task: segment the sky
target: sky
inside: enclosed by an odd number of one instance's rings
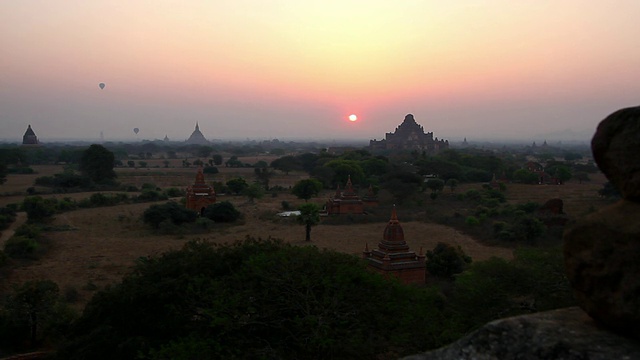
[[[105,140],[171,139],[179,142],[188,138],[197,122],[207,139],[383,139],[386,132],[393,132],[408,113],[436,137],[447,139],[513,139],[539,141],[559,135],[589,140],[600,120],[619,108],[640,105],[640,1],[509,0],[499,1],[337,0],[312,1],[286,0],[131,0],[5,0],[0,2],[0,139],[19,140],[30,123],[42,142],[64,139],[98,140],[102,131]],[[358,121],[348,121],[349,114],[357,114]]]

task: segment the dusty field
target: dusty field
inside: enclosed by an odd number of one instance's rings
[[[142,256],[155,256],[168,250],[180,248],[186,241],[198,238],[218,243],[228,243],[243,239],[248,235],[265,238],[271,236],[298,245],[309,245],[304,239],[304,228],[289,219],[278,219],[265,215],[277,213],[280,201],[287,198],[280,196],[274,200],[269,198],[250,205],[241,197],[228,197],[245,215],[245,224],[237,226],[224,226],[205,234],[182,236],[156,236],[140,222],[140,215],[151,204],[139,204],[75,211],[58,215],[52,225],[68,226],[74,230],[48,233],[51,248],[42,259],[34,263],[27,262],[10,273],[3,283],[18,283],[30,279],[47,278],[57,282],[62,289],[71,287],[80,291],[85,300],[91,296],[93,286],[100,288],[117,281],[128,271],[136,259]],[[425,250],[432,249],[439,240],[459,245],[474,259],[481,260],[494,256],[511,258],[511,250],[507,249],[483,246],[467,236],[445,226],[415,222],[401,222],[409,245],[414,250],[419,251],[421,247]],[[356,255],[360,255],[365,246],[375,247],[380,240],[386,223],[374,224],[358,224],[346,226],[320,225],[312,228],[312,245]],[[296,202],[292,197],[287,199]]]
[[[302,202],[289,194],[282,194],[274,198],[268,195],[251,205],[244,197],[220,196],[219,200],[230,200],[245,216],[243,225],[221,226],[201,235],[169,236],[154,235],[141,221],[141,213],[151,205],[147,203],[74,211],[58,215],[52,224],[61,227],[66,226],[72,230],[47,233],[49,250],[39,261],[19,263],[13,271],[5,271],[0,279],[0,292],[6,290],[11,283],[18,283],[31,279],[50,279],[58,283],[62,290],[72,288],[79,291],[83,301],[88,300],[95,291],[117,281],[128,272],[138,257],[155,256],[171,249],[178,249],[187,241],[198,238],[218,243],[232,242],[244,239],[247,235],[265,238],[269,236],[278,238],[296,245],[310,245],[304,241],[304,228],[290,219],[282,219],[274,215],[281,210],[281,201],[286,200],[294,206]],[[513,255],[510,249],[486,246],[451,228],[435,224],[404,220],[400,217],[408,245],[415,251],[432,249],[438,241],[459,245],[476,261],[494,256],[509,258]],[[603,181],[595,180],[590,183],[580,184],[572,182],[562,186],[538,186],[509,184],[507,193],[510,202],[536,201],[542,203],[550,198],[559,197],[565,201],[565,212],[577,217],[591,207],[599,208],[606,203],[595,195]],[[312,245],[359,256],[367,244],[371,249],[380,241],[386,222],[345,225],[340,226],[321,224],[312,229]],[[184,187],[193,181],[196,172],[193,168],[147,169],[117,169],[121,183],[139,185],[149,181],[161,187]],[[32,185],[35,177],[54,174],[62,167],[37,167],[38,175],[10,175],[2,190],[21,191]],[[219,181],[239,175],[251,178],[253,169],[231,169],[220,167],[221,173],[214,176],[207,176],[207,181]],[[270,184],[285,186],[305,177],[304,174],[277,175]],[[0,205],[22,201],[23,195],[0,196]],[[88,197],[90,193],[47,195],[57,197],[68,196],[77,199]],[[456,193],[481,186],[473,184],[460,186]],[[328,192],[313,201],[320,203],[332,192]]]

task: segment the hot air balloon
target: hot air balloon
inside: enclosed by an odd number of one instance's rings
[[[139,130],[139,128],[134,128],[133,130],[135,134],[138,134]]]
[[[104,89],[106,85],[104,84],[106,83],[99,83],[99,85],[100,89]]]

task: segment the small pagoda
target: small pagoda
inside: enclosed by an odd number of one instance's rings
[[[216,195],[213,187],[205,183],[202,165],[200,166],[197,173],[195,183],[187,187],[186,193],[186,207],[199,213],[202,215],[206,207],[216,202]]]
[[[349,175],[344,191],[340,191],[340,187],[338,184],[334,197],[329,199],[326,204],[326,210],[328,215],[351,214],[364,214],[364,204],[363,202],[354,191],[350,176]]]
[[[398,220],[395,205],[392,211],[391,218],[384,231],[383,236],[383,240],[379,242],[377,249],[369,250],[367,243],[363,252],[363,256],[368,262],[369,267],[374,271],[382,274],[386,276],[395,276],[403,282],[407,284],[424,284],[426,279],[425,258],[421,249],[419,255],[410,250],[404,238],[404,232]]]
[[[38,146],[39,142],[37,137],[32,129],[30,123],[24,135],[23,136],[23,140],[22,145],[25,146]]]

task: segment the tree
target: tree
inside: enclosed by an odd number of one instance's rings
[[[223,163],[223,157],[219,154],[214,154],[212,158],[215,165],[219,166],[220,165]]]
[[[436,198],[438,193],[442,191],[444,187],[444,181],[440,179],[428,179],[426,183],[426,187],[431,190],[431,198],[434,199]]]
[[[275,169],[284,172],[287,176],[291,170],[292,171],[301,169],[301,165],[295,157],[288,155],[290,156],[285,156],[277,159],[271,162],[270,166]]]
[[[526,169],[519,169],[514,172],[513,177],[516,182],[518,182],[528,184],[537,184],[539,181],[539,176],[536,174]]]
[[[264,195],[264,190],[262,186],[256,183],[253,183],[244,189],[243,193],[248,197],[250,202],[253,203],[255,199],[259,199],[263,197]]]
[[[7,167],[5,163],[0,161],[0,185],[5,183],[6,181],[6,177],[8,173],[8,171]]]
[[[203,212],[203,216],[215,222],[233,222],[240,218],[241,214],[231,203],[227,201],[223,201],[208,206]]]
[[[291,190],[294,195],[301,199],[304,199],[306,203],[310,198],[318,195],[323,188],[323,184],[319,181],[315,179],[304,179],[297,182]]]
[[[132,160],[128,160],[127,163],[128,166],[132,168],[136,167],[135,166],[135,162]]]
[[[319,213],[320,209],[317,204],[311,203],[305,203],[298,208],[301,213],[297,218],[298,223],[305,225],[305,241],[311,241],[310,235],[311,231],[311,227],[317,225],[320,221],[320,217]]]
[[[94,144],[84,151],[80,160],[79,168],[81,172],[95,182],[108,182],[116,178],[116,174],[113,169],[114,167],[114,162],[115,158],[113,153],[101,145]]]
[[[58,301],[59,288],[56,283],[49,280],[40,280],[36,281],[29,281],[19,286],[14,286],[14,291],[9,296],[6,307],[14,321],[16,325],[24,324],[28,333],[31,346],[37,346],[39,338],[43,330],[43,326],[51,317],[55,316],[56,311],[55,306]]]
[[[28,222],[44,222],[50,219],[56,213],[56,208],[55,199],[44,199],[39,196],[35,196],[31,197],[26,197],[23,201],[22,207],[27,214]]]
[[[472,261],[471,257],[466,255],[460,246],[455,247],[439,241],[435,248],[431,251],[427,251],[426,268],[430,275],[450,279],[452,279],[454,275],[462,272]]]
[[[570,168],[566,166],[560,165],[555,167],[554,175],[560,182],[562,184],[571,179],[573,175]]]
[[[458,180],[454,178],[451,178],[447,180],[446,185],[447,186],[449,187],[451,192],[454,192],[455,188],[458,186],[459,182]]]
[[[237,195],[243,192],[248,186],[247,182],[242,178],[235,178],[226,182],[227,187],[233,192]]]
[[[264,190],[269,190],[269,185],[270,179],[273,175],[273,171],[270,170],[266,167],[256,167],[255,169],[254,167],[254,172],[256,179],[257,182],[261,184],[264,188]]]
[[[234,155],[234,156],[231,157],[225,164],[226,167],[242,167],[243,165],[243,164],[238,158],[238,157]]]

